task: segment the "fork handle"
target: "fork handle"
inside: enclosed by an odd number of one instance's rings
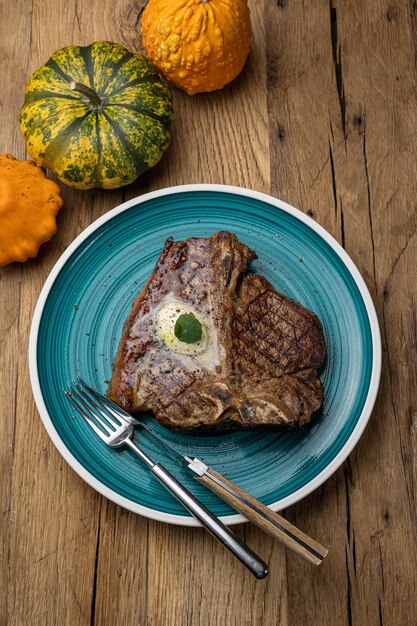
[[[161,464],[155,464],[151,469],[152,472],[158,479],[183,505],[211,534],[235,556],[239,559],[242,563],[256,578],[261,579],[265,578],[268,574],[268,566],[249,548],[226,526],[207,509],[203,504],[199,502],[191,492],[187,489],[171,474]]]
[[[326,548],[300,530],[239,487],[211,468],[203,476],[194,478],[199,482],[203,484],[216,494],[233,508],[241,513],[249,520],[267,533],[279,540],[287,547],[312,564],[320,565],[328,552]]]

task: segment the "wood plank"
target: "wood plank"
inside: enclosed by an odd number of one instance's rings
[[[270,124],[271,184],[273,194],[306,212],[339,239],[341,235],[341,216],[334,189],[334,163],[332,139],[332,112],[338,108],[333,62],[329,5],[327,0],[307,3],[300,1],[269,3],[267,10],[268,107]],[[289,623],[299,625],[308,620],[311,624],[340,626],[349,623],[347,600],[348,583],[345,550],[347,514],[343,472],[339,471],[337,477],[332,477],[324,486],[284,513],[291,522],[329,548],[329,554],[321,568],[312,568],[292,555],[287,553],[288,607]]]
[[[275,14],[277,30],[272,34],[272,42],[277,42],[274,57],[280,61],[272,74],[279,80],[272,98],[282,117],[272,118],[278,138],[271,145],[284,187],[290,201],[309,212],[339,238],[358,265],[376,301],[382,326],[385,354],[382,388],[373,418],[361,442],[344,466],[324,488],[294,508],[295,520],[302,527],[308,507],[325,493],[332,500],[325,510],[329,518],[319,523],[330,538],[330,549],[338,550],[337,563],[329,563],[332,579],[338,571],[337,592],[333,583],[331,598],[327,596],[332,581],[316,577],[294,562],[294,571],[298,584],[289,588],[289,609],[295,624],[306,619],[305,594],[309,587],[317,602],[308,616],[316,624],[413,624],[417,611],[413,590],[415,571],[415,496],[410,478],[414,461],[410,451],[412,422],[414,359],[409,352],[415,344],[415,273],[412,269],[415,227],[415,176],[407,165],[415,154],[415,107],[409,106],[415,87],[413,49],[408,5],[402,2],[392,3],[388,9],[383,2],[345,4],[332,2],[309,7],[299,3],[281,6],[281,15]],[[386,283],[400,262],[402,279],[395,283],[395,303],[391,298]],[[399,362],[404,364],[397,380],[390,373]],[[308,34],[293,31],[308,23]],[[302,170],[303,182],[290,178]],[[314,123],[308,125],[308,106]],[[397,327],[400,312],[403,332]],[[329,159],[326,155],[326,141],[329,145]],[[343,572],[343,551],[347,552]],[[401,214],[401,226],[396,223]]]
[[[329,3],[325,0],[319,0],[313,4],[296,0],[292,2],[267,3],[266,22],[268,26],[266,34],[268,82],[268,99],[271,163],[271,188],[273,194],[302,210],[318,221],[336,237],[340,236],[340,219],[335,206],[332,181],[331,124],[330,114],[335,106],[333,61],[330,34]]]
[[[147,624],[148,569],[159,566],[148,562],[148,531],[149,523],[147,519],[134,514],[103,498],[97,555],[95,588],[91,601],[93,609],[91,623],[96,625],[119,624]]]
[[[0,441],[0,625],[6,626],[9,611],[8,598],[9,565],[11,556],[9,539],[12,526],[16,523],[16,514],[12,500],[11,478],[15,443],[15,431],[16,393],[21,344],[19,338],[20,297],[22,281],[22,269],[18,264],[0,269],[0,345],[2,349],[2,363],[8,365],[0,367],[1,418],[2,434]],[[2,152],[9,152],[17,158],[24,158],[25,152],[15,121],[20,102],[29,60],[30,48],[29,37],[16,38],[8,36],[14,24],[20,23],[22,31],[30,33],[31,27],[31,2],[26,3],[24,13],[22,10],[23,2],[17,2],[9,6],[4,3],[0,3],[0,74],[4,79],[0,95]],[[12,80],[8,80],[10,74],[9,69],[13,64],[16,74]]]
[[[8,539],[10,555],[9,564],[8,609],[10,625],[32,624],[84,626],[90,623],[94,585],[101,498],[74,473],[55,450],[37,415],[30,387],[26,354],[31,319],[39,292],[55,261],[79,232],[101,214],[122,200],[122,192],[94,192],[94,195],[61,186],[65,204],[58,217],[58,232],[51,243],[43,247],[36,260],[29,261],[21,269],[20,315],[17,329],[18,341],[8,345],[19,361],[12,370],[19,380],[15,388],[17,403],[12,419],[15,429],[13,472],[9,478],[13,516]],[[19,38],[15,37],[16,27],[27,13],[27,4],[16,2],[16,13],[8,13],[8,29],[17,48],[9,58],[22,59],[18,46],[21,37],[23,50],[28,46],[27,53],[23,55],[26,64],[19,73],[19,81],[13,77],[13,99],[9,99],[8,110],[13,116],[8,125],[15,131],[18,154],[23,157],[24,142],[16,126],[17,115],[23,100],[24,83],[33,71],[45,62],[56,49],[75,42],[85,44],[96,38],[103,38],[106,33],[96,30],[85,3],[82,8],[76,1],[50,4],[34,0],[32,13],[19,31]],[[89,24],[88,29],[81,29],[84,18]],[[108,9],[105,13],[111,23],[111,13]],[[10,290],[8,298],[14,293]]]
[[[415,363],[413,348],[416,344],[414,303],[416,298],[415,263],[416,248],[415,173],[409,164],[415,159],[417,147],[415,129],[417,118],[415,105],[409,106],[416,93],[415,56],[415,35],[409,3],[399,0],[387,6],[382,0],[366,7],[360,2],[352,2],[348,12],[342,3],[337,3],[337,23],[340,39],[344,91],[346,102],[347,158],[336,159],[336,170],[343,205],[347,250],[352,252],[369,284],[373,273],[375,287],[373,291],[381,325],[384,352],[382,384],[374,415],[363,439],[351,458],[351,472],[347,483],[351,520],[349,539],[349,572],[353,623],[384,624],[414,624],[417,614],[417,598],[414,589],[417,557],[415,538],[416,500],[412,476],[413,461],[411,444],[412,409],[415,398]],[[352,185],[354,169],[359,170],[357,176],[357,196]]]

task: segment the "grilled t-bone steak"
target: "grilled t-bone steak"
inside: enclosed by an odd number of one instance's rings
[[[165,426],[181,431],[245,429],[260,427],[304,426],[322,403],[322,387],[317,371],[324,361],[325,345],[321,324],[315,315],[292,300],[275,291],[263,276],[246,274],[248,262],[257,255],[230,233],[220,231],[208,238],[191,238],[177,242],[168,239],[153,272],[145,286],[136,298],[124,326],[107,395],[119,405],[132,412],[149,411]],[[168,308],[181,314],[183,306],[201,320],[206,337],[204,346],[196,354],[180,354],[160,337],[160,311]]]

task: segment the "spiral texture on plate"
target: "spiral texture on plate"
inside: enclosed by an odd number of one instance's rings
[[[252,197],[217,191],[191,191],[155,197],[127,208],[101,225],[78,245],[59,272],[49,292],[41,316],[37,345],[37,364],[40,388],[50,418],[63,443],[89,474],[130,501],[160,512],[185,516],[189,515],[130,451],[123,448],[116,451],[102,443],[70,406],[61,389],[78,374],[103,392],[106,388],[123,323],[136,294],[151,273],[166,238],[171,235],[177,240],[192,236],[207,236],[219,230],[229,230],[258,253],[259,259],[252,264],[252,270],[263,274],[275,288],[313,311],[322,322],[327,345],[327,358],[321,376],[324,387],[324,406],[303,432],[239,432],[213,436],[190,436],[168,431],[152,420],[153,426],[186,454],[199,457],[266,504],[275,503],[306,485],[329,465],[348,440],[362,412],[370,384],[373,356],[372,336],[366,306],[352,274],[332,247],[307,224],[278,207]],[[161,461],[217,515],[229,515],[234,511],[199,484],[164,451],[157,448],[145,432],[137,431],[134,437],[156,461]]]

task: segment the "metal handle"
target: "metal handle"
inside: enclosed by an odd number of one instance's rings
[[[219,520],[202,504],[196,499],[190,491],[186,488],[160,464],[156,464],[151,469],[152,472],[161,482],[205,528],[247,567],[256,578],[261,579],[265,578],[268,574],[268,569],[267,565]]]

